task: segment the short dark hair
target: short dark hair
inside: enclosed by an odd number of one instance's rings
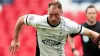
[[[86,12],[87,14],[87,10],[90,8],[93,8],[97,11],[94,5],[89,5],[86,9],[85,13]]]
[[[48,4],[48,9],[51,5],[58,6],[56,7],[62,10],[62,4],[58,1],[53,1]]]

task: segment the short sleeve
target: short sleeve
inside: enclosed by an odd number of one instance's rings
[[[41,17],[42,16],[31,14],[26,14],[28,15],[24,15],[24,22],[26,25],[30,25],[36,27],[37,22],[38,22]]]
[[[77,34],[75,33],[79,34],[77,33],[82,34],[83,34],[84,30],[84,27],[81,25],[80,25],[73,21],[70,21],[68,25],[69,25],[70,33],[73,34]]]

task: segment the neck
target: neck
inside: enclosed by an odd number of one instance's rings
[[[47,21],[50,26],[55,27],[59,25],[60,23],[60,21],[56,24],[51,23],[48,18],[47,16]]]
[[[91,26],[95,25],[96,23],[96,21],[91,22],[87,21],[87,24]]]

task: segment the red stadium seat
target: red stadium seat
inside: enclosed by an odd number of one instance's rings
[[[81,11],[79,11],[75,16],[77,17],[74,18],[74,22],[75,21],[80,24],[84,23],[85,21],[86,23],[86,19],[85,12]]]
[[[64,11],[63,16],[72,20],[74,20],[72,12],[65,12]]]
[[[79,35],[78,34],[75,38],[74,36],[75,46],[75,47],[79,52],[81,56],[83,55],[83,51],[82,47],[83,49],[81,39]],[[65,47],[65,52],[66,56],[74,56],[71,50],[70,44],[69,43],[67,38],[67,44],[66,42],[64,49]]]
[[[97,18],[98,21],[100,21],[100,11],[96,12],[98,13]]]
[[[73,56],[73,54],[71,50],[71,48],[67,39],[67,43],[66,43],[64,48],[65,50],[65,56]]]

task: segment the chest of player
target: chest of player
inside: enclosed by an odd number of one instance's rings
[[[37,25],[37,30],[39,37],[40,35],[42,39],[48,39],[60,41],[60,40],[64,40],[67,36],[69,34],[69,30],[64,27],[59,26],[55,27],[52,27],[48,25],[39,25],[38,27]]]

